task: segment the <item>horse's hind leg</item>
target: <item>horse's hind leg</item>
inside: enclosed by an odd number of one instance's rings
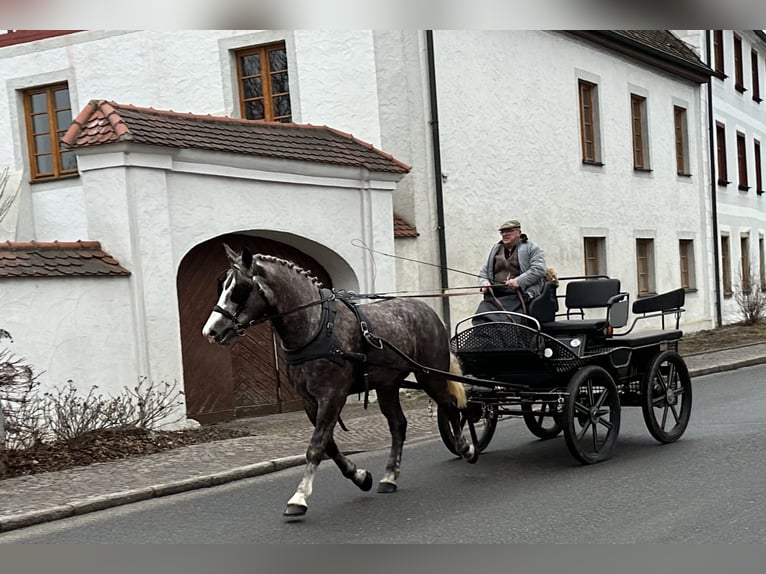
[[[391,436],[391,445],[390,454],[385,469],[385,473],[378,486],[377,493],[389,493],[396,492],[397,488],[396,482],[399,476],[404,442],[406,437],[407,421],[402,409],[399,399],[399,385],[385,386],[380,385],[377,389],[379,408],[387,419]]]
[[[437,403],[438,407],[446,412],[452,429],[456,452],[467,462],[474,463],[478,460],[478,449],[464,437],[460,424],[460,409],[464,408],[466,403],[465,391],[460,383],[446,380],[440,377],[420,373],[415,376],[427,394]],[[459,368],[455,362],[450,365],[451,372],[459,373]]]
[[[358,487],[364,491],[368,491],[372,488],[373,479],[372,475],[369,471],[359,468],[342,453],[331,436],[326,448],[326,453],[335,463],[344,477],[349,479]]]

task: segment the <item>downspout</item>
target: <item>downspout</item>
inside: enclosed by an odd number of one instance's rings
[[[436,88],[436,80],[432,30],[426,30],[426,51],[428,70],[430,113],[431,111],[430,122],[432,134],[433,158],[433,165],[437,219],[437,227],[439,254],[439,262],[441,285],[441,290],[446,290],[448,286],[448,277],[444,212],[443,197],[443,187],[438,118],[438,110]],[[448,297],[442,297],[443,322],[450,328],[450,309]]]
[[[712,221],[713,235],[714,264],[715,286],[714,290],[715,298],[716,327],[720,327],[722,323],[722,315],[720,285],[719,238],[717,208],[717,193],[716,160],[714,141],[714,128],[712,80],[712,75],[707,82],[707,96],[710,164]],[[708,67],[712,67],[711,43],[711,31],[706,29],[706,62]]]

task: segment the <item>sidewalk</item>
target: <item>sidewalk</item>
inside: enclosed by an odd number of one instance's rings
[[[255,427],[257,435],[184,447],[161,453],[61,471],[0,480],[0,531],[6,531],[147,499],[225,483],[231,481],[263,474],[302,464],[311,426],[303,412],[295,412],[247,420],[247,424]],[[354,398],[345,408],[343,419],[350,432],[336,431],[336,439],[343,452],[350,453],[387,448],[390,440],[385,420],[375,403],[366,412]],[[766,343],[685,357],[692,377],[739,368],[766,362]],[[402,401],[409,424],[406,444],[439,437],[434,411],[432,417],[427,401],[423,397]]]

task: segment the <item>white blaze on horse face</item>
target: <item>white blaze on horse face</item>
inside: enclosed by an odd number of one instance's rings
[[[229,328],[233,328],[233,325],[226,324],[231,321],[219,312],[213,309],[202,330],[202,335],[207,338],[210,343],[216,342],[214,333],[219,334]],[[230,312],[233,312],[227,306],[230,300],[230,292],[234,286],[235,282],[231,273],[228,273],[220,295],[217,301],[217,306]]]

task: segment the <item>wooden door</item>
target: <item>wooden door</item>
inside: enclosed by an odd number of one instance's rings
[[[185,256],[179,268],[177,281],[187,416],[205,424],[246,416],[255,416],[301,409],[303,405],[287,380],[284,358],[279,341],[270,323],[263,323],[250,328],[233,345],[223,346],[209,344],[200,331],[217,300],[217,279],[229,266],[223,247],[224,242],[237,251],[247,246],[253,253],[264,253],[288,259],[312,272],[326,286],[331,287],[329,275],[315,260],[291,246],[268,239],[239,234],[230,234],[198,245]]]

